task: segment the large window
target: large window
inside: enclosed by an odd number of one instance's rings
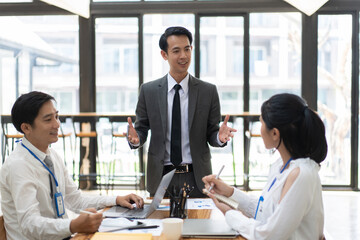
[[[57,100],[60,113],[69,113],[76,112],[78,108],[79,68],[78,61],[79,57],[78,44],[78,18],[75,16],[15,16],[13,17],[0,17],[0,28],[2,29],[0,33],[0,69],[1,95],[2,105],[0,109],[4,113],[10,113],[12,105],[17,97],[21,94],[34,90],[47,92],[55,97],[61,97]]]
[[[96,112],[121,113],[133,113],[136,106],[139,83],[139,77],[138,68],[139,64],[138,55],[138,18],[127,18],[98,18],[95,20],[96,42]]]
[[[241,16],[202,16],[200,19],[200,78],[205,81],[216,85],[218,90],[221,106],[221,111],[223,114],[228,113],[238,113],[243,111],[243,84],[244,80],[243,76],[244,56],[244,18]],[[241,185],[243,181],[243,149],[236,146],[243,146],[242,135],[242,120],[240,119],[233,125],[238,129],[238,133],[236,134],[232,143],[223,148],[211,148],[213,172],[216,172],[224,163],[227,167],[224,170],[222,176],[231,184]]]
[[[350,186],[358,189],[360,172],[358,168],[360,161],[355,153],[354,144],[360,146],[355,130],[360,134],[360,126],[353,125],[360,117],[357,107],[359,99],[358,79],[358,60],[351,62],[359,57],[358,44],[359,29],[354,26],[352,16],[359,16],[360,4],[354,0],[344,5],[342,0],[334,0],[322,7],[310,17],[298,11],[290,5],[274,0],[269,0],[269,4],[254,3],[247,1],[217,0],[90,0],[90,19],[82,18],[41,1],[21,0],[0,0],[0,59],[0,114],[9,114],[15,99],[23,93],[33,90],[45,91],[56,98],[60,113],[78,113],[80,108],[80,96],[82,111],[128,115],[135,114],[140,84],[163,77],[169,70],[169,64],[160,56],[159,37],[169,26],[186,26],[194,35],[192,62],[189,69],[190,74],[216,85],[219,93],[222,114],[242,114],[244,110],[258,114],[262,103],[276,93],[287,92],[306,97],[310,107],[315,107],[325,123],[329,149],[327,158],[322,164],[320,173],[323,184],[340,187]],[[245,189],[262,188],[267,175],[269,164],[278,157],[265,149],[261,138],[257,136],[259,125],[255,122],[250,122],[250,131],[254,133],[250,140],[250,148],[244,133],[249,119],[237,118],[233,126],[238,130],[233,141],[224,148],[212,148],[213,170],[217,171],[222,160],[234,165],[236,185],[244,184]],[[111,130],[110,122],[100,119],[98,135],[108,135]],[[146,167],[147,146],[144,146],[141,167]],[[105,152],[109,149],[110,140],[102,139]],[[126,123],[116,128],[119,132],[126,131]],[[224,170],[224,176],[231,174],[230,166]],[[317,65],[312,62],[317,48]],[[301,59],[309,54],[311,59]],[[86,49],[94,45],[95,49]]]
[[[260,113],[261,104],[273,95],[277,93],[287,92],[296,94],[301,96],[301,15],[298,13],[252,13],[250,16],[250,53],[249,63],[250,83],[250,112],[255,113]],[[250,188],[262,188],[267,179],[269,165],[279,157],[278,153],[274,154],[265,149],[262,139],[259,137],[251,137],[250,141],[249,168]],[[249,127],[254,136],[259,133],[259,125],[254,124]]]
[[[351,137],[350,130],[351,123],[350,119],[351,115],[351,64],[352,48],[351,44],[352,34],[352,15],[319,15],[318,20],[318,111],[325,124],[328,146],[328,152],[326,160],[322,164],[322,168],[320,172],[323,184],[327,184],[346,185],[350,184],[350,174],[351,146],[350,141]]]
[[[262,103],[274,94],[282,92],[290,92],[300,95],[301,85],[301,17],[300,13],[252,13],[250,16],[250,81],[250,112],[260,112],[260,108]]]

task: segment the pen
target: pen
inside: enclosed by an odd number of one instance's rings
[[[158,228],[160,226],[158,225],[150,225],[146,226],[140,225],[139,226],[125,227],[124,227],[113,229],[102,231],[105,232],[113,232],[123,230],[129,230],[144,229]]]
[[[145,229],[156,228],[160,226],[158,225],[149,225],[145,226],[135,226],[126,228],[129,230],[138,229]]]
[[[80,213],[89,214],[90,215],[94,215],[95,213],[88,211],[84,210],[80,210]]]
[[[219,179],[221,173],[225,166],[226,165],[223,165],[216,176],[216,179]],[[212,190],[213,186],[212,184],[208,190],[210,192]]]

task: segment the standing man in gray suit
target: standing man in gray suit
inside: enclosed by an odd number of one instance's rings
[[[210,150],[208,144],[215,147],[224,147],[236,130],[227,126],[228,117],[227,115],[223,123],[219,128],[221,118],[219,96],[215,85],[202,81],[190,75],[188,71],[191,62],[192,42],[192,35],[185,27],[170,27],[161,35],[159,43],[163,59],[169,62],[170,69],[169,73],[160,79],[142,84],[136,110],[136,116],[135,129],[130,118],[128,118],[128,131],[127,135],[130,147],[134,149],[143,145],[147,138],[148,130],[152,130],[148,154],[147,169],[147,190],[153,196],[164,174],[176,168],[176,172],[169,187],[175,186],[179,188],[186,184],[195,187],[189,196],[194,197],[204,197],[201,190],[204,186],[201,178],[212,173]]]

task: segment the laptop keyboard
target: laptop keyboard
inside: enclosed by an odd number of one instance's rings
[[[150,206],[151,205],[144,205],[144,208],[140,209],[141,208],[134,209],[120,208],[116,208],[116,213],[120,213],[125,215],[127,217],[134,218],[139,217],[143,217],[148,210],[149,210]]]

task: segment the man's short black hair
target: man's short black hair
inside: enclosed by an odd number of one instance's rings
[[[167,28],[160,38],[159,43],[160,48],[167,53],[168,47],[167,38],[172,35],[178,35],[176,36],[183,35],[184,35],[188,37],[191,46],[192,42],[192,35],[190,31],[183,27],[179,26],[174,26],[176,27],[171,27]]]
[[[45,93],[36,91],[33,91],[26,94],[21,95],[15,102],[12,108],[11,112],[12,122],[15,127],[19,132],[24,133],[21,129],[22,123],[27,123],[33,126],[33,123],[38,114],[40,109],[43,105],[45,103],[51,100],[55,101],[54,97]]]

